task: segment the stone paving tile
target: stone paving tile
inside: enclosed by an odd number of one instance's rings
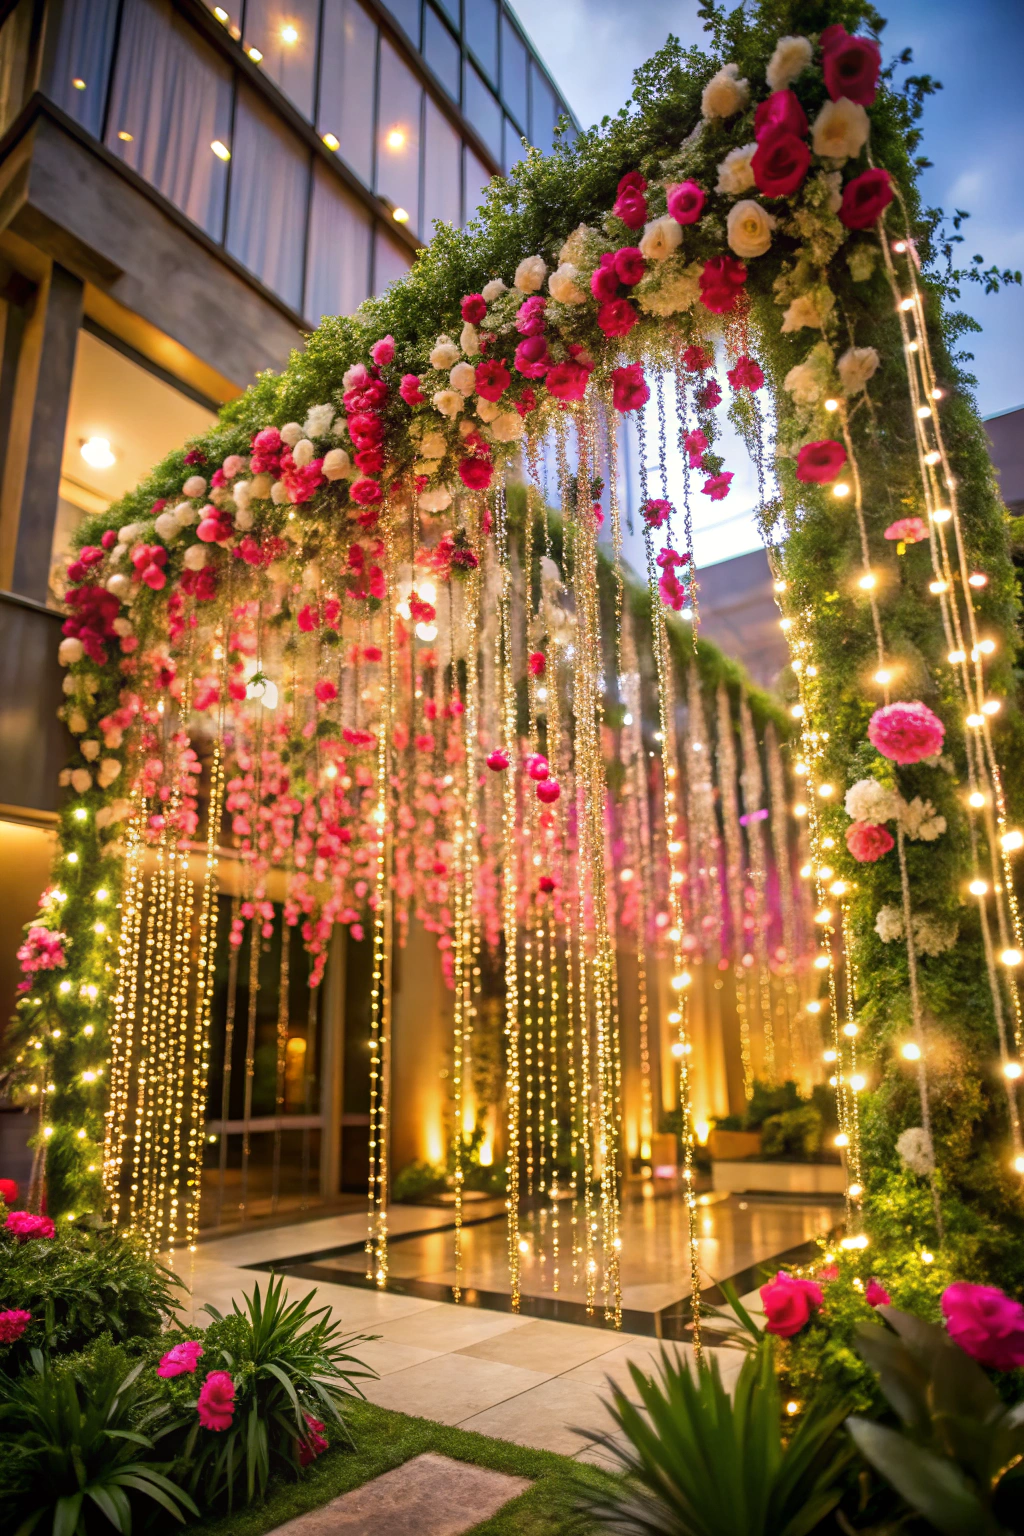
[[[280,1526],[274,1536],[405,1536],[459,1536],[490,1517],[531,1485],[528,1481],[426,1452],[321,1507]]]
[[[518,1396],[501,1401],[461,1422],[459,1427],[520,1444],[573,1456],[592,1441],[594,1434],[612,1426],[600,1393],[587,1383],[571,1381],[566,1375],[550,1379]]]
[[[364,1384],[365,1395],[373,1404],[452,1425],[459,1424],[495,1404],[517,1396],[544,1382],[545,1378],[539,1373],[495,1362],[479,1360],[460,1354],[447,1353],[392,1373],[377,1381]]]
[[[619,1347],[622,1336],[609,1331],[561,1322],[527,1321],[521,1327],[486,1338],[458,1349],[457,1353],[483,1359],[493,1360],[555,1376]]]

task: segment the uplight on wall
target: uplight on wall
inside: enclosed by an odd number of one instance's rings
[[[112,467],[116,461],[115,456],[111,449],[110,442],[106,438],[95,436],[81,442],[80,451],[84,460],[94,469],[106,469]]]
[[[220,140],[214,140],[211,144],[211,148],[214,154],[221,160],[225,162],[229,161],[231,157],[230,149]]]

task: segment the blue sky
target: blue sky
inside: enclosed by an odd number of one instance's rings
[[[932,73],[945,87],[925,106],[923,150],[935,164],[923,176],[923,192],[929,204],[969,210],[964,254],[982,253],[987,264],[1024,269],[1024,0],[877,0],[889,23],[882,41],[886,58],[909,46],[914,50],[913,73]],[[514,0],[517,12],[580,121],[587,125],[618,109],[629,94],[633,71],[674,32],[687,45],[704,37],[693,0],[529,0]],[[962,306],[984,326],[983,333],[971,338],[979,408],[985,416],[1024,405],[1024,290],[1014,287],[989,297],[971,284],[964,290]],[[703,564],[755,547],[757,540],[748,512],[750,479],[736,462],[737,477],[729,501],[706,511],[701,520],[699,559]]]

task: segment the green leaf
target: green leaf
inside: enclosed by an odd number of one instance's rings
[[[997,1536],[999,1530],[961,1470],[953,1463],[911,1442],[897,1431],[871,1421],[851,1417],[845,1423],[859,1451],[914,1509],[926,1518],[945,1536]]]

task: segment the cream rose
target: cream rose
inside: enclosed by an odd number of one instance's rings
[[[578,285],[578,271],[575,265],[570,262],[562,262],[548,279],[549,292],[555,301],[567,305],[576,305],[586,302],[587,294]]]
[[[321,438],[329,435],[333,427],[335,415],[334,407],[330,404],[321,404],[311,407],[307,415],[302,430],[304,436],[312,439]]]
[[[747,80],[738,78],[738,65],[730,62],[714,75],[704,88],[702,95],[702,114],[705,119],[730,117],[746,106],[749,100],[749,86]]]
[[[839,359],[837,369],[844,393],[852,396],[863,390],[880,365],[880,358],[875,348],[871,347],[859,348],[851,347]]]
[[[305,467],[311,462],[315,454],[314,444],[308,437],[302,437],[295,444],[293,450],[293,457],[295,464],[299,467]]]
[[[744,259],[763,255],[769,250],[776,220],[754,199],[745,199],[734,204],[727,217],[727,234],[728,244],[735,254]]]
[[[492,422],[501,412],[501,408],[497,402],[492,402],[481,397],[477,399],[476,412],[480,419],[486,423]]]
[[[475,370],[472,364],[465,362],[461,362],[451,369],[449,376],[451,385],[461,396],[467,397],[475,392]]]
[[[333,481],[344,478],[351,468],[351,461],[348,453],[340,448],[333,448],[324,456],[322,471],[327,479]]]
[[[540,290],[547,275],[547,266],[542,257],[536,255],[524,259],[517,267],[514,277],[514,287],[521,292],[528,293],[534,293]]]
[[[487,282],[483,287],[480,294],[488,305],[493,304],[506,290],[506,285],[501,279],[495,278]]]
[[[183,561],[186,568],[195,571],[203,569],[207,565],[208,553],[206,545],[202,543],[197,543],[187,548],[184,554]]]
[[[464,406],[464,397],[455,389],[443,389],[434,393],[432,400],[434,407],[443,415],[450,418],[455,418],[460,414]]]
[[[767,82],[772,91],[784,90],[810,63],[813,56],[812,45],[807,38],[800,36],[787,36],[779,39],[774,50],[766,71]]]
[[[782,333],[790,333],[805,327],[820,328],[822,324],[822,317],[813,294],[807,293],[799,296],[792,301],[786,310],[781,328]]]
[[[84,647],[79,639],[72,637],[61,640],[58,650],[58,659],[61,665],[69,666],[81,660],[84,654]]]
[[[447,450],[447,442],[442,432],[432,431],[423,434],[420,445],[422,455],[426,458],[443,458]]]
[[[117,759],[105,758],[100,763],[97,778],[100,787],[106,789],[121,775],[122,765]]]
[[[505,412],[496,417],[490,426],[490,432],[495,441],[505,443],[516,441],[524,435],[525,423],[516,412]]]
[[[478,356],[480,352],[479,336],[476,327],[467,321],[461,331],[459,341],[462,352],[467,356]]]
[[[447,335],[441,335],[437,339],[434,347],[429,355],[429,360],[432,366],[439,370],[447,370],[453,367],[460,359],[460,350]]]
[[[718,167],[717,192],[729,195],[738,195],[753,186],[755,181],[751,160],[758,146],[755,142],[732,149]]]
[[[285,424],[280,430],[280,435],[282,440],[287,446],[292,447],[300,440],[303,434],[301,425],[297,422],[292,421]]]
[[[645,259],[662,262],[680,246],[682,239],[682,227],[675,219],[666,215],[647,224],[639,244],[640,250]]]
[[[814,153],[824,158],[845,159],[859,154],[867,141],[869,133],[869,120],[864,107],[842,96],[838,100],[826,102],[812,125],[812,145]]]
[[[441,512],[451,505],[451,495],[446,489],[440,488],[435,490],[422,492],[418,498],[418,507],[425,512]]]

